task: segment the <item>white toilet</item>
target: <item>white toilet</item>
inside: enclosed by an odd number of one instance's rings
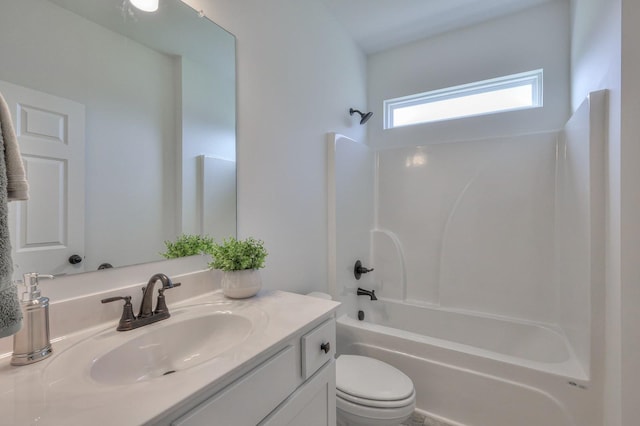
[[[410,417],[415,408],[415,392],[413,383],[410,378],[395,367],[373,358],[354,355],[340,355],[336,361],[336,390],[337,422],[338,426],[394,426],[398,425]]]
[[[336,361],[336,392],[337,426],[397,426],[410,417],[415,408],[415,391],[413,383],[409,377],[399,370],[388,364],[373,358],[354,355],[340,355]],[[308,296],[331,299],[328,294],[315,292]]]

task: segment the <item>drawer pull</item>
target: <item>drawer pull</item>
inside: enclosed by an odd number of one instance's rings
[[[330,342],[326,342],[326,343],[321,344],[320,348],[325,354],[329,352],[330,350]]]

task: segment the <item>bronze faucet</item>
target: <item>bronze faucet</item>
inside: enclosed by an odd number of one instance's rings
[[[143,287],[143,295],[138,316],[134,315],[130,296],[119,296],[103,299],[101,303],[107,303],[119,300],[124,300],[125,302],[122,315],[117,328],[118,331],[126,331],[134,329],[169,318],[170,314],[165,301],[164,290],[180,286],[180,283],[173,283],[167,275],[160,273],[156,273],[150,278],[146,287]],[[155,284],[159,279],[162,284],[162,288],[158,290],[158,295],[156,305],[156,309],[152,310],[153,299],[152,301]]]
[[[155,313],[152,309],[153,300],[152,300],[155,283],[160,280],[162,284],[162,288],[159,292],[158,299],[159,303],[161,295],[164,302],[164,297],[163,293],[165,289],[173,288],[175,285],[167,275],[160,273],[156,273],[149,280],[147,286],[143,288],[143,295],[138,316],[138,319],[148,318],[158,313],[164,313],[156,308]],[[168,319],[169,314],[165,303],[164,309]]]
[[[374,301],[378,300],[375,294],[375,291],[373,290],[368,290],[360,288],[357,288],[357,295],[359,296],[364,295],[370,297],[370,300]]]

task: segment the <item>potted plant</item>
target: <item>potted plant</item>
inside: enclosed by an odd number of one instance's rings
[[[171,259],[201,254],[209,254],[213,248],[214,244],[213,238],[208,236],[183,234],[174,241],[165,241],[166,252],[159,254],[167,259]]]
[[[251,237],[244,240],[238,240],[232,237],[224,240],[222,244],[214,243],[209,252],[213,259],[208,265],[214,269],[222,270],[222,289],[225,296],[232,298],[246,298],[255,295],[260,289],[262,285],[259,269],[264,267],[267,254],[263,241],[255,239]]]

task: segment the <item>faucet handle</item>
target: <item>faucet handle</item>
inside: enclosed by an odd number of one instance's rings
[[[103,299],[101,301],[103,304],[112,302],[120,300],[125,300],[125,304],[128,303],[130,303],[131,300],[131,296],[114,296],[116,297],[111,297]]]
[[[156,307],[154,311],[154,315],[162,314],[170,316],[168,308],[166,304],[164,293],[165,290],[181,286],[181,283],[173,283],[173,286],[171,287],[162,288],[158,289],[158,295],[156,303]]]
[[[375,269],[373,268],[368,269],[370,268],[363,267],[363,266],[360,260],[357,260],[354,267],[354,275],[357,281],[358,280],[360,279],[362,274],[365,274],[373,271]]]
[[[120,300],[124,300],[125,302],[123,309],[122,315],[118,324],[117,331],[125,331],[133,329],[132,323],[136,318],[133,312],[131,301],[131,296],[116,296],[114,297],[107,298],[100,300],[103,304],[112,302]]]

